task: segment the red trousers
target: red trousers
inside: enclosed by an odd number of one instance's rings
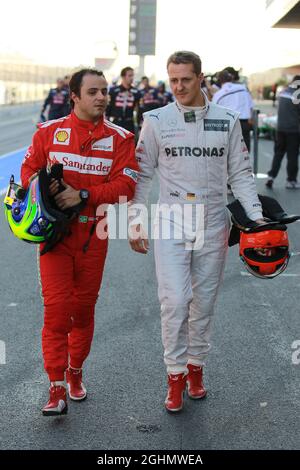
[[[83,243],[78,243],[78,234],[76,230],[71,236],[67,237],[49,252],[40,257],[40,273],[44,306],[44,324],[42,332],[42,346],[45,370],[48,374],[50,381],[64,381],[64,374],[69,364],[75,368],[81,368],[83,363],[90,351],[94,328],[94,311],[101,283],[107,250],[107,241],[99,241],[94,233],[88,250],[84,253],[82,249]]]

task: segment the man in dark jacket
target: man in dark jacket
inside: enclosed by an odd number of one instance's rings
[[[134,70],[130,67],[124,67],[121,72],[121,84],[112,87],[109,91],[109,103],[106,112],[106,117],[112,120],[112,122],[128,130],[133,133],[135,133],[134,115],[134,109],[138,110],[140,96],[140,92],[133,86],[134,74]]]
[[[70,110],[68,105],[69,101],[69,91],[65,87],[64,80],[59,78],[57,81],[57,87],[50,90],[48,95],[44,102],[41,113],[41,121],[45,121],[46,119],[44,115],[45,110],[49,106],[48,120],[52,120],[61,118],[69,114]]]
[[[274,180],[278,175],[283,157],[287,153],[287,176],[286,189],[300,189],[300,184],[297,180],[298,168],[298,160],[300,141],[300,105],[299,101],[300,83],[300,75],[296,75],[290,85],[280,93],[279,97],[277,129],[272,166],[268,174],[268,179],[265,186],[272,188]]]

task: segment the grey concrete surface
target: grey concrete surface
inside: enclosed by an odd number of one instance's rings
[[[0,106],[0,155],[7,153],[26,146],[30,144],[32,134],[33,134],[36,128],[36,124],[38,121],[42,104],[40,101],[32,104],[15,105],[7,106]]]

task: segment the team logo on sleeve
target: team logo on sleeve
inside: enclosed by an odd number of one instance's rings
[[[65,145],[69,145],[70,141],[71,128],[57,128],[54,134],[54,138],[53,142],[54,144]]]
[[[124,168],[123,173],[124,174],[128,176],[136,182],[137,182],[138,178],[138,173],[135,171],[129,168]]]
[[[31,157],[31,153],[32,147],[31,145],[27,150],[22,163],[24,163],[27,159]]]

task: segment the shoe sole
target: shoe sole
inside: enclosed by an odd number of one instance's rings
[[[190,385],[188,379],[187,381],[187,391],[188,397],[195,400],[205,398],[207,394],[207,392],[205,389],[204,394],[196,396],[195,395],[191,395],[190,392]]]
[[[43,410],[42,412],[43,416],[57,416],[64,415],[68,413],[68,407],[66,406],[61,412],[55,411],[51,411]]]
[[[69,398],[73,401],[82,401],[86,400],[87,396],[87,394],[82,398],[78,398],[72,397],[69,393]]]
[[[70,392],[70,388],[69,384],[67,384],[68,394],[69,398],[73,401],[84,401],[87,397],[87,392],[84,397],[80,398],[75,397],[71,396]]]
[[[167,411],[167,412],[172,413],[176,413],[180,412],[183,408],[183,406],[180,408],[174,409],[170,409],[165,406],[165,407]]]
[[[191,399],[197,400],[200,399],[205,398],[207,394],[206,391],[203,395],[199,396],[192,396],[188,391],[188,397]]]

